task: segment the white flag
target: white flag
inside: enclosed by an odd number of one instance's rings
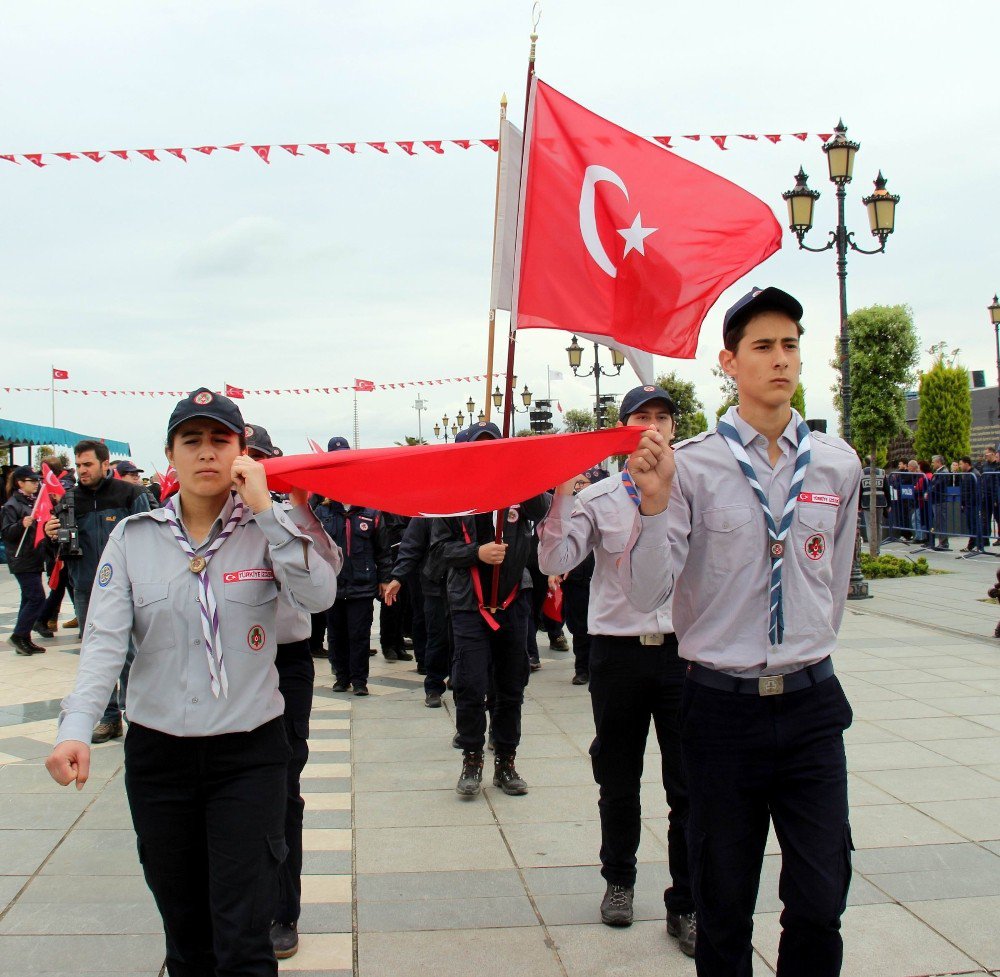
[[[620,343],[608,336],[604,336],[579,333],[578,338],[584,340],[597,343],[612,349],[617,349],[623,353],[626,360],[635,372],[641,384],[646,385],[653,385],[655,374],[653,357],[651,353]]]
[[[512,302],[521,160],[522,156],[523,138],[521,131],[509,121],[503,120],[500,133],[500,158],[499,193],[494,248],[491,293],[491,308],[510,311]]]
[[[548,374],[550,380],[560,381],[564,380],[563,372],[549,369]]]

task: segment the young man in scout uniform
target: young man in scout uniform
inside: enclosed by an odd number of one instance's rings
[[[640,494],[641,532],[626,545],[621,567],[624,586],[638,608],[652,611],[672,594],[673,622],[687,667],[681,714],[681,739],[690,795],[690,869],[698,916],[697,967],[700,977],[750,977],[752,920],[770,820],[782,850],[780,893],[784,905],[777,971],[779,977],[833,977],[840,972],[843,952],[840,924],[851,876],[846,764],[843,735],[853,715],[833,670],[832,657],[847,594],[856,528],[860,464],[855,451],[841,439],[811,431],[789,404],[799,378],[802,305],[790,295],[774,287],[752,290],[726,313],[721,368],[738,383],[739,405],[724,414],[717,428],[671,449],[658,431],[646,431],[628,466]]]
[[[688,863],[686,830],[688,795],[681,760],[679,709],[684,676],[667,600],[654,611],[642,612],[634,607],[623,590],[619,575],[623,552],[639,526],[639,494],[627,470],[587,487],[573,500],[574,479],[558,487],[548,515],[539,526],[539,563],[547,574],[567,573],[592,553],[594,561],[588,617],[591,638],[589,672],[596,735],[590,749],[595,779],[600,786],[601,848],[602,875],[608,884],[601,906],[601,918],[608,926],[629,926],[633,920],[633,898],[641,827],[640,784],[650,719],[654,723],[662,758],[662,778],[669,807],[668,854],[672,885],[664,892],[668,932],[688,955],[694,954],[696,929]],[[629,391],[621,401],[620,424],[654,428],[667,444],[674,434],[676,409],[666,389],[646,384]]]

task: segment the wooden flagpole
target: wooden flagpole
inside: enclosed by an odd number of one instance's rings
[[[537,29],[541,14],[540,3],[536,2],[533,8],[533,20],[527,72],[523,130],[524,136],[521,161],[521,176],[519,187],[523,191],[527,159],[530,152],[530,136],[528,124],[531,100],[532,84],[535,74],[536,46],[538,38]],[[516,342],[516,307],[511,310],[505,378],[504,415],[502,433],[505,438],[511,435],[513,412],[513,383]],[[494,567],[489,608],[494,613],[498,609],[500,573],[498,567]],[[502,542],[504,525],[506,521],[507,509],[496,512],[496,527],[495,542]],[[522,218],[519,192],[519,203],[517,217],[517,229],[519,235]],[[515,279],[514,290],[516,295],[518,285]],[[518,271],[515,264],[515,276]]]
[[[494,365],[494,354],[496,309],[491,303],[488,319],[488,344],[485,386],[485,418],[488,423],[491,419],[492,407],[492,392],[491,388]],[[498,153],[495,200],[493,246],[493,254],[495,258],[497,243],[497,227],[499,208],[501,169],[503,146],[503,124],[506,119],[507,103],[507,95],[503,92],[500,103],[500,124],[498,138]]]

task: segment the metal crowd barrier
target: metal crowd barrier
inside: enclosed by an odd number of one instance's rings
[[[963,558],[981,555],[1000,556],[986,551],[1000,535],[1000,473],[945,472],[932,476],[905,472],[892,472],[887,477],[889,504],[884,519],[884,541],[901,541],[928,550],[948,545],[951,538],[962,540],[964,545],[958,548]]]

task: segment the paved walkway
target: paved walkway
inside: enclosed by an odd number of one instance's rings
[[[532,786],[529,796],[511,799],[489,787],[477,801],[463,802],[452,793],[460,756],[451,747],[452,709],[426,710],[413,665],[373,659],[372,696],[365,701],[332,694],[324,665],[317,685],[306,779],[306,855],[301,950],[281,971],[315,975],[499,977],[514,972],[531,977],[694,975],[694,966],[664,935],[662,907],[666,854],[666,813],[653,740],[643,790],[644,819],[634,927],[616,932],[600,925],[597,910],[603,883],[596,866],[599,843],[596,796],[587,753],[592,731],[587,690],[571,686],[571,655],[545,652],[543,670],[531,677],[518,767]],[[849,605],[836,666],[856,714],[848,738],[855,873],[845,922],[845,975],[895,977],[935,974],[1000,973],[1000,646],[992,636],[1000,608],[983,600],[1000,560],[957,561],[952,555],[931,554],[932,563],[951,575],[872,583],[876,599]],[[41,766],[53,736],[59,700],[73,682],[79,648],[70,636],[59,636],[45,656],[18,659],[5,646],[0,656],[0,975],[160,974],[163,953],[159,921],[140,874],[123,788],[121,741],[95,748],[92,778],[82,793],[54,786]],[[777,849],[771,839],[756,920],[756,975],[774,971],[778,930]],[[13,580],[0,573],[0,636],[7,637],[17,601]]]

